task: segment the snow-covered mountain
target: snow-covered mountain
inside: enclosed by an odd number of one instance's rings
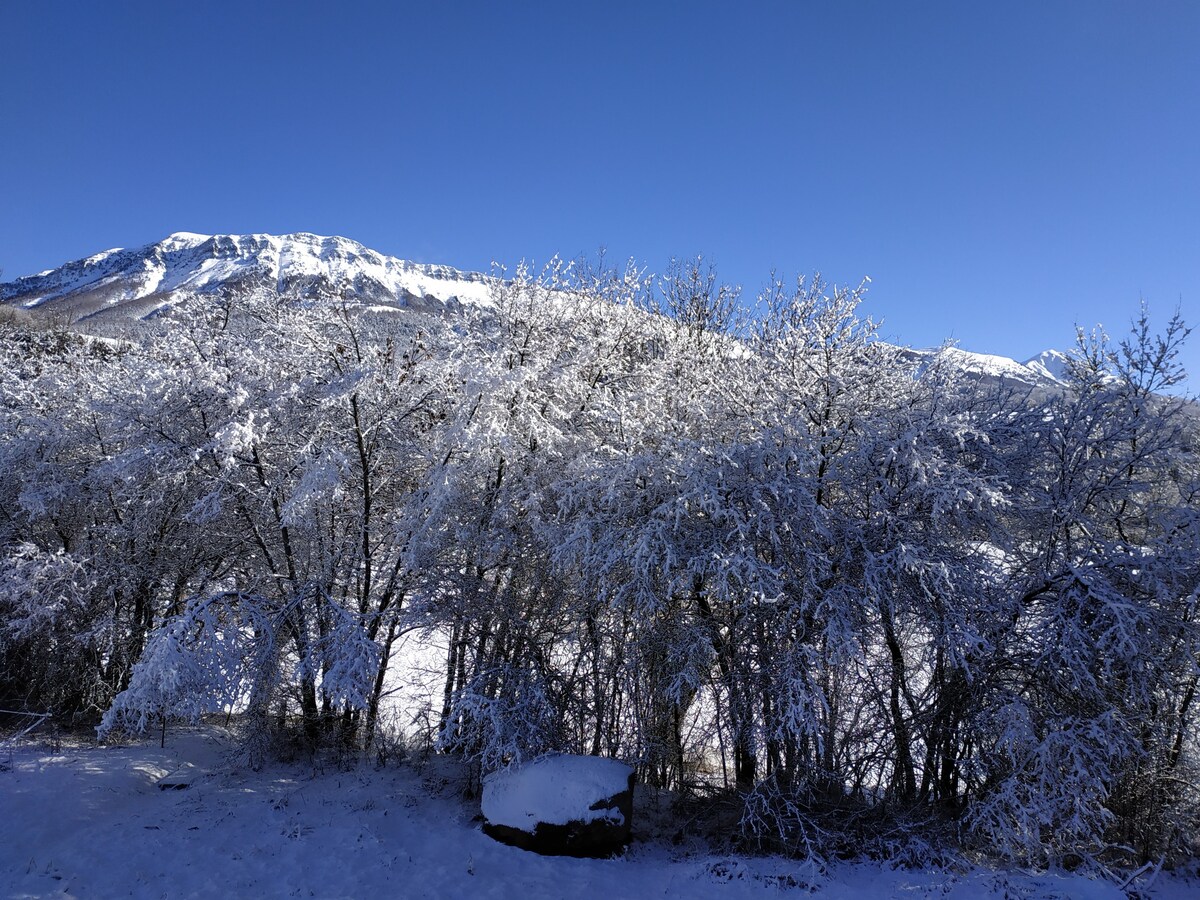
[[[1026,368],[1047,378],[1060,381],[1066,377],[1068,369],[1069,357],[1063,352],[1056,350],[1046,350],[1040,354],[1025,361],[1022,365]]]
[[[0,303],[64,316],[72,322],[110,318],[148,318],[191,293],[233,294],[264,289],[295,298],[339,298],[362,303],[366,307],[431,311],[453,310],[463,304],[488,305],[495,282],[493,276],[410,262],[378,253],[353,240],[302,233],[278,236],[263,234],[211,236],[182,232],[137,249],[113,249],[40,273],[0,285]],[[922,363],[941,352],[944,361],[968,377],[1034,388],[1052,388],[1061,383],[1067,357],[1051,349],[1023,363],[1004,357],[952,349],[910,351]]]
[[[931,363],[936,356],[940,363],[960,372],[964,377],[999,383],[1012,387],[1023,387],[1049,389],[1061,386],[1065,378],[1068,357],[1059,350],[1047,350],[1022,363],[1007,357],[968,351],[954,346],[935,349],[909,351],[922,367]]]
[[[475,273],[464,273],[448,267],[423,265],[385,256],[352,240],[301,233],[279,236],[262,234],[210,236],[177,232],[164,240],[141,248],[111,250],[0,286],[0,303],[63,314],[74,322],[94,316],[144,318],[173,303],[179,292],[224,293],[264,288],[297,297],[342,297],[373,305],[432,309],[452,307],[460,303],[487,303],[493,278]]]

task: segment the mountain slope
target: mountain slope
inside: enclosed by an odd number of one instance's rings
[[[1066,376],[1068,372],[1069,357],[1061,351],[1053,350],[1046,350],[1040,354],[1025,361],[1022,365],[1026,368],[1053,380],[1062,381]]]
[[[160,242],[135,249],[111,250],[0,286],[0,303],[65,315],[71,322],[97,316],[144,318],[171,304],[179,291],[235,294],[255,289],[266,289],[294,297],[336,297],[396,307],[443,308],[463,303],[488,304],[493,278],[475,273],[465,273],[446,267],[422,265],[385,256],[342,237],[322,237],[304,233],[276,236],[262,234],[210,236],[178,232]]]
[[[955,346],[949,346],[936,349],[908,351],[922,369],[932,364],[935,358],[939,363],[966,378],[989,383],[996,383],[1015,388],[1055,389],[1062,386],[1066,371],[1066,355],[1056,350],[1048,350],[1024,363],[1002,356],[967,351]]]

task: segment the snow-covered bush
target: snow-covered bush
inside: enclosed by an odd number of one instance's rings
[[[511,765],[515,765],[561,747],[559,715],[539,680],[530,672],[514,667],[506,667],[502,670],[482,674],[472,683],[455,694],[449,715],[444,722],[437,746],[441,750],[459,752],[477,764],[481,773],[486,774]]]
[[[33,709],[67,711],[105,699],[98,659],[105,640],[103,624],[97,622],[90,595],[96,589],[84,563],[62,550],[45,551],[28,542],[11,548],[6,558],[0,560],[0,697],[18,697]]]
[[[781,784],[777,777],[771,776],[759,781],[743,799],[742,812],[738,827],[743,840],[749,845],[774,852],[783,852],[804,858],[817,867],[824,865],[824,858],[832,844],[831,837],[810,813],[813,798],[809,792]]]
[[[151,635],[141,658],[134,666],[129,686],[118,695],[104,715],[97,733],[102,737],[115,730],[139,733],[169,718],[195,722],[205,713],[230,712],[246,703],[248,690],[255,678],[256,668],[264,663],[274,636],[272,624],[261,608],[260,598],[238,594],[222,594],[191,603],[183,613],[169,620]]]
[[[346,710],[365,710],[379,662],[379,650],[356,617],[331,602],[326,594],[311,587],[280,608],[262,596],[233,591],[193,600],[181,614],[171,618],[151,634],[145,652],[134,667],[129,686],[116,697],[97,730],[101,737],[115,729],[141,733],[155,723],[177,718],[195,723],[204,713],[249,711],[251,730],[268,728],[267,709],[285,687],[290,676],[299,685],[314,683],[324,703]],[[290,667],[281,661],[288,635],[309,627],[299,616],[305,605],[320,607],[323,621],[316,633],[303,642],[307,650]],[[250,734],[252,740],[262,740],[263,734]]]

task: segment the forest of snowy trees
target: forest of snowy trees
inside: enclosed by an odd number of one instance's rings
[[[101,722],[101,732],[144,729],[209,713],[236,713],[258,758],[280,740],[368,749],[380,740],[412,646],[437,649],[437,688],[426,710],[402,709],[398,719],[485,772],[554,749],[630,760],[647,784],[725,800],[746,845],[799,853],[929,853],[945,842],[1035,864],[1157,859],[1190,852],[1199,819],[1196,692],[1200,661],[1200,471],[1195,407],[1178,398],[1176,352],[1187,331],[1176,317],[1157,335],[1143,312],[1124,339],[1081,335],[1063,391],[1030,391],[974,379],[881,342],[859,309],[862,292],[807,280],[770,286],[743,320],[738,296],[700,264],[679,263],[655,280],[633,271],[557,264],[497,281],[492,304],[441,317],[257,296],[195,297],[121,337],[87,336],[14,317],[0,324],[0,700]]]

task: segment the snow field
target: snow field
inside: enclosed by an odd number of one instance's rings
[[[0,772],[0,898],[152,898],[261,897],[382,898],[643,898],[647,897],[754,898],[815,896],[837,900],[866,897],[1057,898],[1121,900],[1125,895],[1112,885],[1077,875],[987,871],[949,872],[896,870],[876,863],[843,863],[824,873],[813,872],[804,862],[773,857],[745,858],[680,851],[638,833],[635,813],[635,843],[623,857],[607,860],[542,857],[495,842],[480,832],[476,805],[463,799],[436,765],[322,770],[310,764],[278,764],[256,773],[230,763],[231,742],[216,729],[169,730],[165,750],[153,741],[120,747],[76,746],[54,753],[32,745],[16,750],[12,771]],[[1171,900],[1196,896],[1197,885],[1179,876],[1161,876],[1150,896]],[[157,780],[189,762],[205,772],[187,790],[159,791]]]

